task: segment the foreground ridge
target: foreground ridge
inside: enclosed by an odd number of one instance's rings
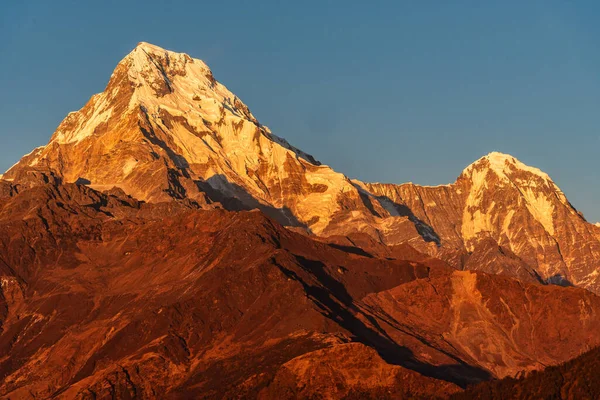
[[[583,289],[540,285],[486,273],[456,270],[409,247],[397,248],[384,257],[350,246],[324,242],[286,229],[260,212],[203,210],[200,203],[184,200],[159,203],[141,203],[119,190],[102,193],[83,185],[64,183],[54,175],[31,173],[19,183],[0,182],[0,323],[0,346],[5,356],[0,362],[0,397],[120,398],[313,398],[319,394],[334,398],[446,398],[471,383],[521,374],[570,359],[599,344],[600,298]]]

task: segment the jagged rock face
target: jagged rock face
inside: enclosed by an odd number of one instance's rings
[[[467,167],[454,184],[435,187],[425,187],[412,184],[399,185],[369,184],[368,189],[377,194],[388,197],[397,203],[406,205],[420,219],[430,226],[440,238],[442,247],[437,253],[443,256],[446,249],[475,254],[480,253],[482,246],[489,248],[495,244],[501,253],[514,261],[510,261],[505,257],[498,261],[491,257],[478,257],[476,269],[522,277],[539,275],[545,282],[578,285],[596,292],[600,291],[600,244],[595,226],[587,222],[572,206],[562,192],[546,174],[537,169],[527,166],[510,156],[498,153],[492,153]],[[463,260],[454,260],[454,265],[470,268],[475,266]],[[521,265],[516,268],[514,262]]]
[[[47,175],[37,175],[38,183],[29,185],[0,181],[0,396],[8,398],[263,398],[313,398],[317,393],[325,398],[396,398],[400,396],[423,398],[445,397],[466,384],[496,377],[510,376],[562,362],[600,344],[600,298],[583,289],[538,285],[480,272],[458,271],[405,247],[395,249],[422,261],[407,261],[366,254],[348,246],[331,245],[291,231],[258,212],[235,212],[200,209],[201,204],[185,201],[145,204],[118,191],[103,193]]]
[[[286,142],[257,121],[241,100],[216,80],[206,64],[185,54],[169,51],[141,42],[115,69],[104,92],[93,96],[81,110],[68,115],[58,128],[47,145],[36,149],[3,175],[3,179],[16,182],[29,181],[28,176],[50,171],[65,182],[79,182],[101,191],[117,187],[137,199],[151,202],[190,199],[205,207],[224,207],[230,210],[259,209],[286,226],[295,227],[323,237],[344,237],[355,234],[365,234],[388,246],[407,244],[424,253],[441,258],[460,269],[467,268],[518,277],[524,280],[576,285],[600,292],[600,228],[585,222],[547,175],[506,155],[493,153],[479,160],[466,169],[454,184],[435,187],[424,187],[411,184],[400,185],[370,184],[351,180]]]
[[[318,350],[302,355],[282,365],[271,384],[260,394],[259,398],[276,399],[315,398],[333,400],[337,399],[394,398],[429,399],[447,398],[451,394],[461,392],[457,386],[445,381],[435,381],[408,369],[386,363],[373,349],[358,343],[349,343]]]

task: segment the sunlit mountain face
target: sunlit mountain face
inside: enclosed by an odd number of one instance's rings
[[[434,186],[361,182],[349,178],[284,140],[285,132],[273,132],[253,115],[247,105],[217,80],[203,61],[142,42],[117,65],[104,92],[92,96],[81,110],[67,114],[46,145],[33,150],[0,177],[0,396],[8,398],[379,398],[448,398],[452,396],[485,396],[470,386],[499,378],[524,377],[570,360],[600,345],[600,226],[588,223],[547,174],[506,154],[492,152],[465,168],[453,184]]]

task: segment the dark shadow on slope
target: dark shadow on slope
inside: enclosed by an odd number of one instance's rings
[[[75,182],[75,184],[80,185],[87,185],[91,184],[91,181],[88,179],[81,177],[79,177]]]
[[[182,169],[182,173],[187,174],[185,169],[189,168],[189,164],[187,160],[182,156],[176,153],[162,140],[157,136],[155,130],[154,132],[153,124],[150,120],[145,107],[139,106],[144,115],[147,123],[148,129],[139,123],[138,123],[140,130],[143,134],[145,138],[153,144],[163,149],[168,156],[174,163],[178,167]]]
[[[574,286],[572,282],[571,282],[563,275],[559,273],[552,276],[547,279],[546,282],[547,284],[561,286],[565,287],[569,287]]]
[[[359,255],[370,258],[374,258],[373,255],[358,247],[354,246],[349,246],[332,243],[327,244],[331,247],[345,252],[354,254]]]
[[[228,181],[226,176],[218,174],[205,181],[195,181],[197,187],[207,195],[211,201],[221,203],[225,209],[234,211],[258,209],[284,226],[300,227],[308,230],[307,226],[298,220],[288,207],[277,208],[260,202],[241,186]],[[186,190],[180,183],[178,177],[191,178],[188,172],[189,164],[184,157],[176,153],[162,140],[158,137],[145,107],[140,106],[147,123],[147,128],[142,123],[138,123],[141,131],[148,141],[164,150],[168,156],[178,168],[177,170],[169,169],[169,187],[167,191],[171,197],[181,199],[186,197]]]
[[[392,203],[394,209],[398,212],[400,216],[408,217],[409,220],[414,224],[417,231],[426,242],[434,242],[438,247],[441,246],[441,240],[439,236],[432,227],[421,220],[413,213],[408,206],[404,205],[397,204],[387,197],[383,196],[383,199]]]
[[[376,199],[382,208],[387,209],[390,205],[399,216],[408,218],[414,225],[419,235],[427,242],[434,242],[438,247],[441,246],[441,240],[439,236],[432,227],[417,217],[408,206],[394,202],[393,200],[386,196],[377,196],[366,191],[356,184],[353,184],[355,188],[359,191],[360,197],[364,205],[377,217],[381,217],[379,213],[377,213],[371,202],[371,198]]]
[[[515,378],[509,377],[484,383],[470,387],[464,392],[454,394],[449,399],[458,400],[487,399],[491,400],[500,399],[515,399],[519,398],[536,399],[600,399],[600,379],[598,379],[598,371],[600,367],[600,347],[597,347],[575,358],[558,365],[549,366],[542,370],[524,374]]]
[[[386,362],[413,370],[427,376],[455,383],[463,388],[470,384],[491,379],[491,375],[486,370],[466,364],[461,360],[454,356],[435,348],[455,360],[457,364],[437,366],[421,362],[415,358],[413,352],[408,348],[397,344],[380,326],[375,318],[357,307],[344,285],[326,272],[324,264],[319,261],[310,260],[300,256],[295,256],[299,266],[306,273],[317,281],[317,285],[311,283],[296,272],[286,268],[273,260],[283,273],[291,279],[298,281],[303,287],[307,295],[319,309],[322,314],[353,334],[356,340],[375,349]],[[404,330],[403,332],[414,337],[430,347],[434,347],[419,337]],[[358,316],[368,320],[374,328],[367,326]]]
[[[204,181],[197,181],[195,182],[199,189],[203,191],[209,198],[212,201],[221,203],[225,209],[232,211],[237,211],[257,209],[261,211],[268,216],[274,219],[282,225],[302,228],[307,229],[306,225],[299,221],[288,207],[277,208],[272,206],[261,203],[244,188],[236,183],[229,182],[226,176],[221,174],[217,174]]]
[[[374,215],[379,218],[381,218],[381,216],[375,209],[370,199],[370,195],[362,190],[356,185],[354,185],[356,189],[357,189],[361,200],[364,206]]]

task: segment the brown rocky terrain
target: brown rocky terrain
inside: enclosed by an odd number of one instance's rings
[[[583,289],[541,285],[478,272],[456,271],[442,262],[410,261],[362,253],[355,247],[324,243],[290,231],[259,212],[235,212],[201,209],[198,203],[183,201],[150,204],[139,202],[121,192],[100,193],[84,185],[64,184],[55,176],[29,174],[29,184],[2,183],[0,204],[1,320],[0,396],[11,398],[309,398],[317,393],[329,398],[447,397],[465,385],[494,377],[512,376],[568,360],[600,344],[600,298]],[[413,249],[395,249],[411,258],[417,257]]]

